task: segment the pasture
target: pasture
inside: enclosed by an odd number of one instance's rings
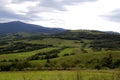
[[[96,70],[78,70],[80,71],[75,70],[73,71],[23,71],[7,72],[0,72],[0,80],[120,80],[120,72],[116,70],[117,71],[113,70],[98,70],[100,71]]]

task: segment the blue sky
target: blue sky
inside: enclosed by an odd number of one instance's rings
[[[58,27],[68,29],[85,29],[94,30],[111,31],[115,31],[120,32],[120,0],[0,0],[0,22],[17,21],[21,21],[34,24],[40,25],[48,27]]]

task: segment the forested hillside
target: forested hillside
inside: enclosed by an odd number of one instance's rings
[[[24,70],[31,69],[29,70],[53,69],[111,69],[120,68],[120,35],[119,33],[115,33],[87,30],[69,30],[60,33],[54,34],[47,34],[36,32],[37,33],[25,32],[11,33],[2,35],[1,33],[0,38],[0,69],[1,71],[8,70]]]

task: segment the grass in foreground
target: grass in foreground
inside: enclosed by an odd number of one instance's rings
[[[0,80],[120,80],[120,72],[116,71],[104,70],[96,71],[98,70],[81,70],[79,71],[27,71],[11,72],[0,72]]]

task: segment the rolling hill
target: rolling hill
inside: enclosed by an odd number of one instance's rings
[[[29,32],[23,32],[11,33],[3,35],[0,35],[0,69],[1,71],[8,70],[23,70],[27,68],[36,69],[40,70],[43,69],[74,69],[78,68],[87,69],[113,69],[120,68],[120,34],[118,33],[108,32],[104,32],[92,30],[67,30],[60,33],[43,35],[40,34],[35,31],[35,33]],[[19,23],[21,22],[16,22]]]

